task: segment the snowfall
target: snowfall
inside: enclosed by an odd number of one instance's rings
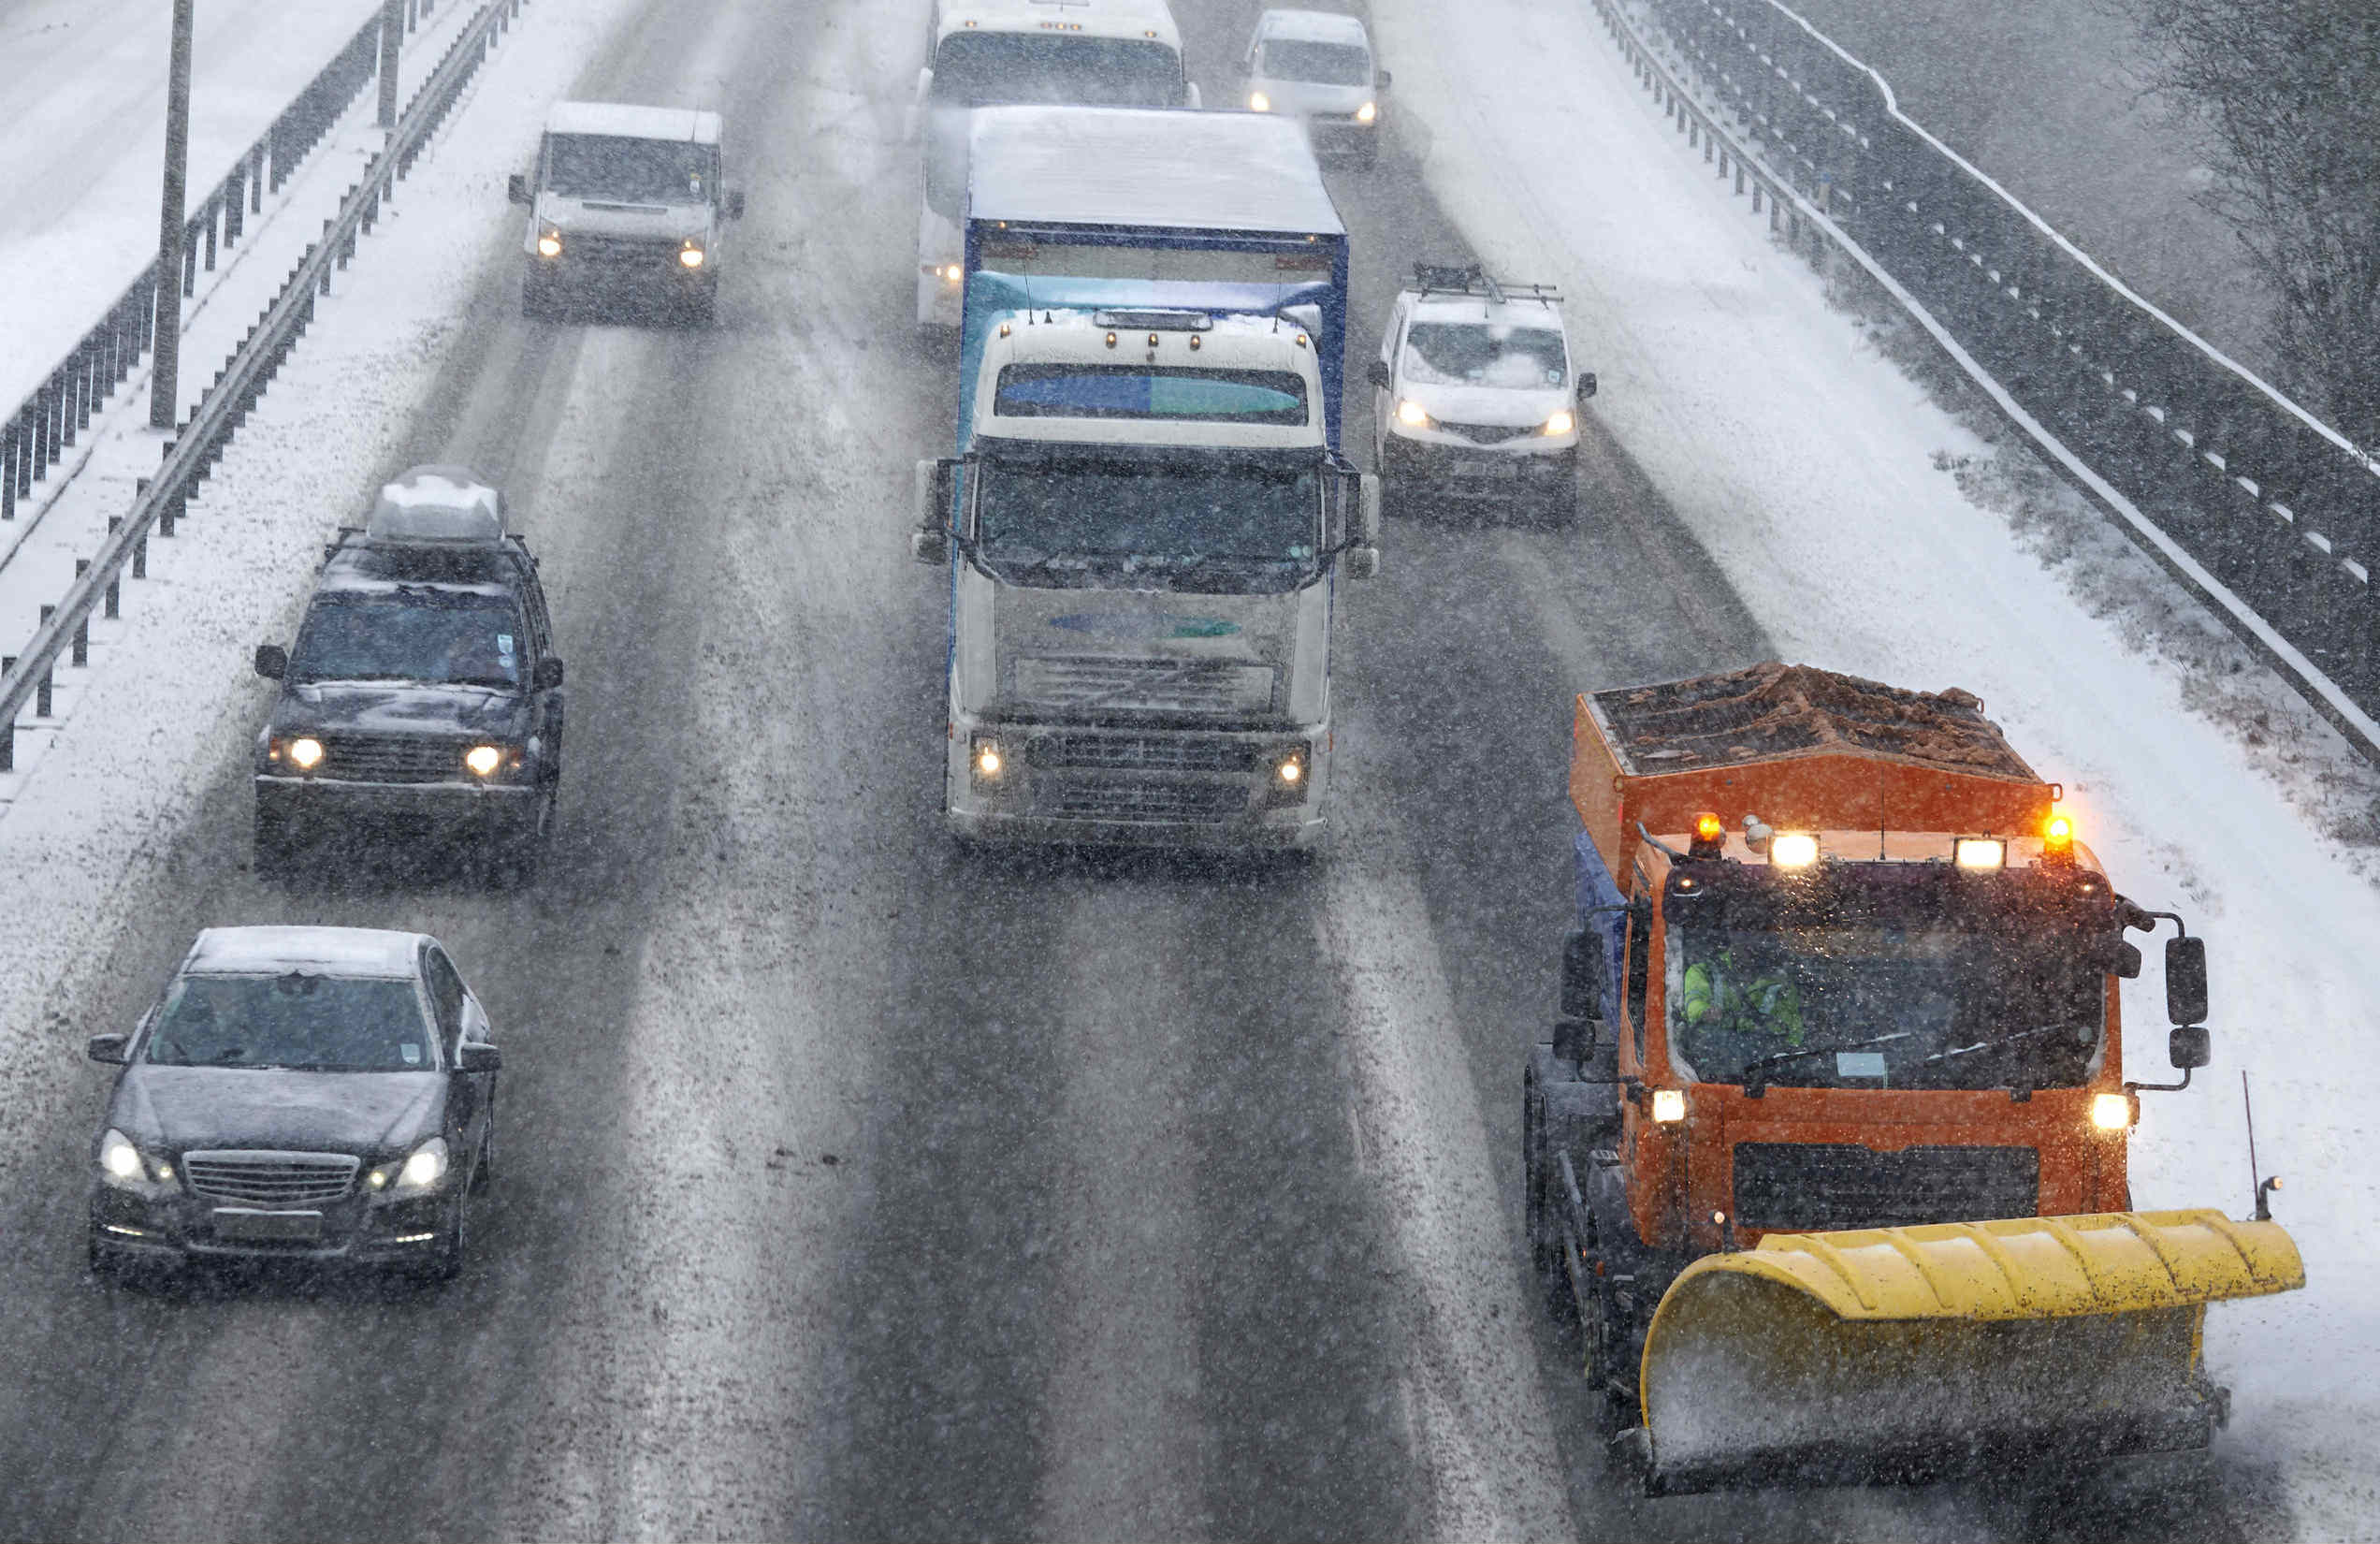
[[[2363,971],[2380,927],[2380,778],[2197,604],[1983,413],[1918,381],[1908,328],[1839,299],[1690,152],[1641,93],[1586,0],[1371,0],[1379,51],[1395,70],[1398,128],[1443,206],[1491,268],[1560,283],[1575,347],[1602,376],[1594,411],[1719,565],[1785,658],[1920,688],[1967,688],[2044,777],[2061,780],[2079,829],[2128,896],[2182,913],[2211,940],[2216,1060],[2187,1093],[2145,1095],[2131,1161],[2136,1206],[2248,1208],[2251,1187],[2241,1075],[2254,1093],[2257,1151],[2308,1269],[2304,1291],[2213,1310],[2205,1354],[2236,1400],[2223,1447],[2278,1474],[2303,1537],[2369,1537],[2380,1530],[2380,1170],[2362,1165],[2380,1135],[2361,1086],[2380,989]],[[18,768],[0,787],[0,1112],[17,1114],[80,1093],[66,1071],[86,1027],[60,1014],[167,870],[211,777],[254,733],[249,648],[287,632],[320,538],[357,508],[456,337],[473,267],[450,258],[503,242],[502,177],[528,163],[544,104],[561,94],[626,0],[537,7],[499,95],[475,88],[364,248],[190,519],[96,638],[91,669],[63,674],[58,719],[17,727]],[[70,182],[48,177],[70,126],[147,118],[153,103],[121,82],[152,76],[164,46],[155,6],[122,0],[32,0],[0,10],[0,58],[41,60],[0,82],[0,397],[13,402],[138,268],[154,235],[155,135],[98,135]],[[210,0],[199,80],[247,80],[243,108],[202,128],[193,187],[206,186],[371,7]],[[2131,1076],[2166,1080],[2155,949],[2129,988]],[[155,458],[138,372],[93,431]],[[22,1184],[25,1158],[0,1149],[0,1184]],[[1598,686],[1577,640],[1557,640]]]

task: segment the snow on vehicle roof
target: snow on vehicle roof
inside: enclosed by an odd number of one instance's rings
[[[1067,224],[1343,236],[1344,227],[1323,182],[1303,125],[1290,117],[1268,114],[1041,106],[1005,106],[977,109],[971,138],[969,213],[975,218],[1030,224]]]
[[[366,528],[367,542],[386,545],[494,546],[502,544],[503,500],[501,494],[467,468],[448,465],[424,465],[413,468],[382,488]]]
[[[1107,38],[1147,37],[1180,51],[1179,30],[1167,0],[966,0],[941,8],[936,42],[957,31],[1015,32],[1051,30]]]
[[[1771,663],[1677,682],[1596,692],[1591,700],[1612,733],[1611,747],[1630,775],[1643,776],[1833,753],[1907,760],[1948,771],[2026,782],[2039,779],[1983,713],[1981,699],[1955,688],[1937,693],[1913,692],[1823,669]]]
[[[415,973],[415,957],[426,935],[391,930],[316,925],[245,925],[206,928],[199,933],[182,965],[183,973],[263,974],[297,970],[338,976],[411,979]]]
[[[1368,36],[1361,19],[1347,14],[1304,9],[1276,9],[1265,11],[1258,21],[1257,36],[1261,38],[1346,44],[1369,49]]]
[[[1413,309],[1413,320],[1420,321],[1484,324],[1502,323],[1519,328],[1561,329],[1560,311],[1550,299],[1541,300],[1525,292],[1510,293],[1502,306],[1482,296],[1438,292],[1417,299]]]
[[[550,134],[602,135],[660,140],[682,140],[716,146],[720,140],[721,116],[713,111],[607,103],[561,102],[549,110],[544,131]]]

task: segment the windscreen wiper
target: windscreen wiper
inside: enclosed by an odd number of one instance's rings
[[[1760,1098],[1765,1094],[1766,1081],[1761,1074],[1770,1068],[1821,1056],[1867,1049],[1914,1038],[1915,1031],[1899,1031],[1846,1045],[1811,1047],[1775,1053],[1752,1061],[1743,1071],[1742,1083],[1747,1098]]]
[[[1950,1061],[1973,1054],[2005,1048],[2043,1036],[2057,1033],[2078,1034],[2088,1032],[2083,1027],[2071,1024],[2052,1024],[1966,1045],[1951,1048],[1922,1058],[1917,1064],[1923,1066]]]

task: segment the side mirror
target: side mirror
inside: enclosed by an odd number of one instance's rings
[[[2173,1028],[2170,1034],[2170,1059],[2173,1068],[2186,1071],[2205,1067],[2211,1063],[2211,1033],[2204,1026],[2185,1026]]]
[[[957,461],[948,458],[921,459],[915,464],[914,480],[915,525],[911,537],[912,559],[922,563],[942,563],[948,561],[953,491]]]
[[[1381,519],[1381,480],[1377,473],[1358,473],[1357,488],[1360,536],[1364,545],[1376,546],[1379,541]]]
[[[1383,390],[1393,389],[1393,374],[1386,360],[1374,357],[1368,365],[1365,376],[1371,386]]]
[[[1343,560],[1345,573],[1350,579],[1369,580],[1377,576],[1380,564],[1380,553],[1376,546],[1357,546],[1346,549]]]
[[[533,670],[531,683],[534,690],[549,690],[560,687],[564,679],[564,663],[559,658],[548,657],[540,660]]]
[[[2207,1017],[2209,990],[2204,939],[2185,936],[2168,940],[2164,963],[2169,1017],[2170,1023],[2178,1027],[2197,1026]]]
[[[256,674],[266,678],[279,680],[285,677],[288,665],[287,652],[281,645],[259,645],[254,653],[254,667]]]
[[[2100,970],[2126,980],[2137,979],[2141,972],[2143,960],[2140,949],[2119,935],[2103,942],[2097,964]]]
[[[1604,1014],[1607,941],[1590,929],[1581,928],[1570,932],[1564,940],[1559,1011],[1564,1019],[1601,1018]]]
[[[104,1033],[90,1036],[87,1042],[87,1056],[92,1061],[104,1064],[120,1065],[126,1063],[129,1037],[122,1033]]]
[[[491,1073],[499,1071],[501,1066],[501,1056],[497,1047],[493,1044],[465,1041],[459,1045],[457,1061],[457,1071],[465,1073]]]
[[[950,556],[948,532],[940,526],[929,529],[913,531],[910,534],[910,548],[913,561],[927,565],[943,565],[948,563]]]
[[[1383,69],[1375,71],[1374,83],[1376,88],[1385,91],[1392,85],[1392,76],[1390,71]]]
[[[1202,109],[1202,99],[1199,88],[1194,81],[1185,85],[1185,107],[1194,110]]]
[[[529,206],[534,204],[534,198],[526,174],[515,173],[509,176],[507,184],[508,199],[512,204]]]
[[[724,216],[730,220],[741,220],[746,214],[746,196],[742,189],[731,189],[724,196]]]
[[[1551,1040],[1553,1054],[1557,1059],[1580,1065],[1583,1070],[1595,1056],[1599,1031],[1603,1027],[1598,1019],[1564,1016],[1554,1024]]]
[[[1591,371],[1581,371],[1578,376],[1576,396],[1581,402],[1592,398],[1598,393],[1598,380],[1596,374]]]

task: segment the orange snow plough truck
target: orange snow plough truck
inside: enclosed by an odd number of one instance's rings
[[[1575,844],[1579,925],[1564,950],[1561,1020],[1534,1050],[1525,1085],[1527,1218],[1536,1261],[1556,1313],[1575,1317],[1586,1372],[1618,1453],[1653,1494],[1775,1485],[1900,1482],[2206,1446],[2228,1402],[2201,1365],[2202,1323],[2211,1302],[2289,1290],[2304,1284],[2294,1243],[2275,1222],[2234,1222],[2213,1208],[2134,1213],[2126,1143],[2144,1088],[2182,1089],[2209,1056],[2203,943],[2171,913],[2149,912],[2116,892],[2055,801],[1969,694],[1916,692],[1778,663],[1676,683],[1604,692],[1577,699],[1571,793],[1584,825]],[[2118,980],[2140,973],[2126,930],[2175,925],[2166,947],[2172,1083],[2126,1083]]]

